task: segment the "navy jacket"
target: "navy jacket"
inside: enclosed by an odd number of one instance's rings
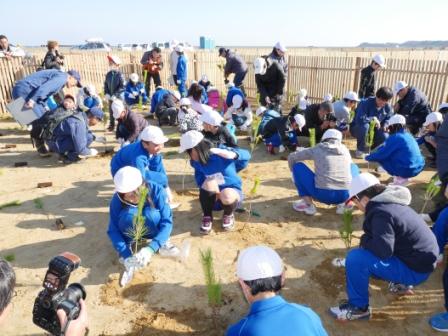
[[[126,114],[123,119],[118,119],[118,125],[116,131],[116,138],[120,138],[120,133],[119,126],[122,125],[125,127],[129,134],[125,139],[127,141],[132,142],[136,141],[139,135],[148,124],[147,120],[142,117],[142,115],[132,111],[128,109]]]
[[[235,74],[247,72],[248,67],[247,65],[241,56],[232,51],[228,50],[227,49],[226,59],[226,63],[224,69],[224,71],[226,75],[233,73]]]
[[[375,93],[376,71],[373,69],[371,65],[369,65],[361,70],[360,83],[359,94],[359,98],[368,98],[375,95]]]
[[[402,115],[406,117],[407,124],[411,125],[422,126],[425,121],[427,115],[432,112],[426,96],[419,90],[414,87],[410,87],[407,94],[401,99],[396,103],[399,105],[399,109],[394,112]]]
[[[104,93],[110,95],[111,97],[114,96],[118,98],[122,95],[125,89],[125,80],[123,75],[120,71],[116,70],[110,70],[106,75],[106,76],[104,84]]]
[[[244,94],[240,88],[236,87],[232,87],[228,92],[226,98],[226,103],[227,107],[229,107],[233,105],[232,102],[233,97],[236,95],[240,95],[243,99],[244,101]]]
[[[437,145],[436,150],[436,163],[438,174],[441,180],[448,183],[448,118],[445,118],[442,124],[438,130],[436,134],[436,141]]]
[[[388,186],[384,192],[373,198],[367,203],[363,227],[364,233],[361,237],[360,246],[368,250],[381,259],[386,259],[393,256],[398,258],[412,270],[421,273],[428,273],[434,270],[437,257],[439,253],[438,245],[435,237],[431,230],[421,217],[409,206],[411,200],[411,196],[410,192],[407,188],[399,186]]]
[[[390,119],[393,114],[393,110],[390,104],[387,104],[382,108],[379,111],[376,106],[376,97],[371,97],[361,101],[356,109],[354,118],[352,124],[357,125],[365,125],[370,123],[370,121],[373,117],[377,117],[381,124],[381,126],[384,126],[386,121]]]

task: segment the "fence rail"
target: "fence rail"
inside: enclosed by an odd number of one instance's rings
[[[319,102],[327,92],[340,98],[347,90],[358,90],[360,70],[370,63],[373,51],[358,50],[354,51],[310,48],[306,49],[295,48],[288,51],[288,78],[286,88],[286,98],[291,103],[295,101],[297,92],[302,88],[306,88],[312,102]],[[387,68],[379,72],[377,86],[387,86],[392,87],[395,81],[402,80],[422,90],[426,95],[434,108],[448,97],[448,50],[396,50],[381,51],[387,60]],[[6,105],[11,99],[11,91],[16,81],[35,71],[41,66],[45,51],[39,50],[26,58],[0,59],[0,116],[7,116]],[[103,91],[103,81],[108,69],[106,53],[94,52],[70,52],[65,55],[66,69],[76,69],[80,72],[83,84],[94,84],[99,93]],[[199,80],[202,74],[206,74],[210,80],[221,92],[225,92],[224,80],[222,68],[225,60],[219,57],[216,51],[202,51],[186,52],[188,63],[188,81]],[[254,59],[260,55],[267,54],[270,49],[236,48],[249,65],[249,70],[245,80],[245,87],[249,97],[255,98],[257,92],[252,64]],[[121,70],[127,79],[132,72],[142,73],[140,62],[143,52],[115,52],[122,60]],[[167,87],[170,74],[169,63],[169,51],[163,51],[162,56],[165,65],[161,72],[162,84]]]

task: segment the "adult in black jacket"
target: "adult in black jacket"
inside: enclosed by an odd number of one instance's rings
[[[155,109],[155,113],[158,119],[159,127],[164,124],[168,124],[173,127],[177,122],[177,116],[179,111],[178,107],[178,103],[181,99],[179,92],[175,91],[171,91],[173,92],[166,93],[162,98],[158,104],[157,104]]]
[[[359,97],[361,99],[370,97],[375,95],[376,78],[376,74],[379,69],[385,67],[385,60],[383,56],[378,54],[373,57],[370,65],[362,69],[360,78]]]
[[[292,151],[296,150],[297,142],[296,132],[301,131],[305,124],[305,119],[300,113],[292,116],[291,115],[273,118],[266,123],[262,130],[261,136],[267,147],[268,152],[271,154],[276,154],[276,152],[283,152],[287,148]]]
[[[47,44],[48,51],[44,57],[43,66],[45,70],[52,69],[61,70],[64,64],[64,55],[60,54],[58,49],[59,45],[57,41],[48,41]]]
[[[212,143],[214,147],[218,147],[222,146],[235,148],[237,145],[236,137],[232,135],[227,127],[221,114],[211,108],[206,108],[203,113],[199,116],[199,120],[203,123],[203,132],[204,137]]]
[[[411,193],[406,187],[398,186],[383,186],[376,177],[368,173],[363,173],[353,178],[349,192],[350,197],[359,209],[365,213],[363,228],[364,233],[361,237],[360,247],[352,250],[348,253],[345,263],[348,301],[338,306],[329,308],[334,317],[341,320],[366,319],[370,317],[369,298],[369,278],[373,277],[390,281],[389,288],[391,292],[401,294],[410,290],[414,286],[425,282],[434,269],[439,251],[436,238],[424,221],[409,205],[411,201]]]
[[[323,134],[327,129],[336,127],[336,119],[333,112],[333,105],[328,102],[324,102],[319,104],[314,104],[308,105],[304,113],[305,121],[306,119],[306,126],[297,134],[300,136],[310,136],[309,129],[315,129],[316,143],[320,142]]]
[[[266,106],[272,103],[280,103],[282,99],[284,88],[286,81],[286,76],[281,65],[276,61],[270,58],[265,56],[258,58],[254,61],[255,77],[257,89],[260,95],[259,101],[262,106]]]

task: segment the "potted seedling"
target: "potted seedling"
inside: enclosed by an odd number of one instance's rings
[[[424,213],[425,210],[427,205],[428,201],[432,200],[440,191],[441,189],[441,182],[437,174],[435,174],[428,183],[426,189],[424,196],[424,203],[423,205],[420,213]]]
[[[309,130],[310,140],[309,138],[310,143],[310,147],[314,147],[316,144],[316,132],[315,128],[310,128]]]
[[[370,156],[372,146],[373,146],[375,132],[376,120],[374,119],[372,119],[369,124],[369,128],[367,134],[366,132],[366,137],[365,141],[367,146],[368,146],[368,153]],[[368,160],[367,165],[368,170],[370,169],[370,165]]]

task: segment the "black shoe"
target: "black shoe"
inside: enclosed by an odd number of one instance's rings
[[[44,144],[43,144],[39,146],[38,145],[37,150],[38,152],[41,157],[47,157],[51,156],[51,154],[48,150]]]

